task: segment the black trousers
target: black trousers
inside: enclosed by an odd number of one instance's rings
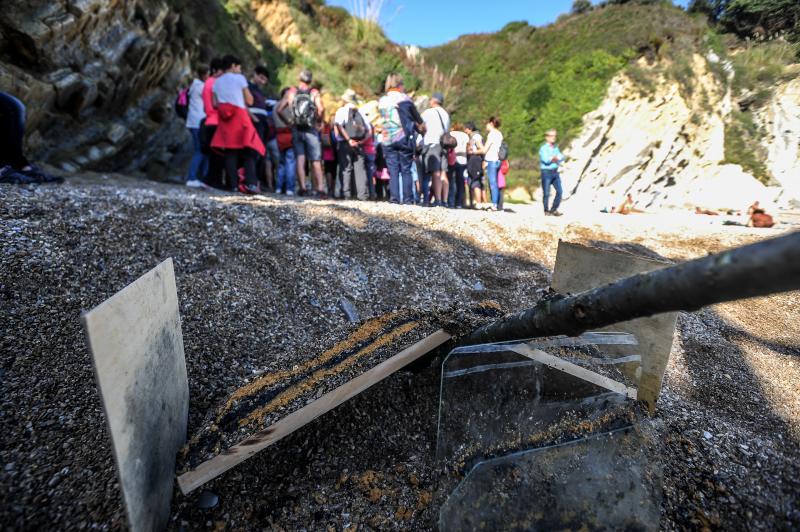
[[[256,160],[259,154],[255,151],[249,148],[239,150],[225,150],[225,171],[227,178],[228,188],[234,192],[238,190],[238,182],[239,184],[238,171],[239,166],[244,167],[245,173],[245,181],[248,186],[258,186],[258,179],[256,175]]]
[[[25,106],[16,98],[4,92],[0,92],[0,167],[10,166],[18,171],[30,164],[23,154],[23,144],[25,121]]]
[[[232,185],[223,181],[225,162],[225,158],[221,151],[211,148],[211,143],[217,128],[217,125],[206,125],[204,119],[201,123],[200,133],[201,135],[201,150],[208,158],[208,171],[206,175],[203,179],[204,183],[212,187],[224,189],[231,189]]]

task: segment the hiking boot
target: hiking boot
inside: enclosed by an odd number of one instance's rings
[[[260,193],[260,189],[258,185],[245,185],[240,187],[242,193],[250,195],[259,195]]]
[[[550,212],[550,215],[553,216],[559,217],[563,215],[562,213],[556,210]]]

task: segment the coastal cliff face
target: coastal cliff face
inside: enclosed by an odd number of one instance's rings
[[[732,96],[732,90],[710,72],[707,58],[695,54],[691,66],[694,89],[688,92],[677,81],[658,78],[646,93],[625,71],[612,80],[605,99],[599,108],[585,116],[580,135],[565,150],[569,158],[562,173],[568,208],[608,208],[621,203],[626,194],[632,194],[639,208],[717,208],[740,209],[757,200],[783,207],[791,207],[800,200],[800,161],[797,154],[800,138],[800,79],[781,82],[755,116],[753,127],[759,132],[754,150],[762,155],[766,173],[759,179],[739,165],[730,163],[734,148],[726,137],[733,134],[729,126],[742,103]]]
[[[13,94],[26,103],[28,116],[27,148],[35,157],[67,171],[83,168],[103,170],[148,170],[156,173],[157,167],[168,167],[185,142],[181,125],[173,119],[171,104],[179,78],[188,72],[189,58],[181,33],[180,16],[163,0],[70,0],[59,2],[36,0],[6,0],[0,20],[0,89]]]

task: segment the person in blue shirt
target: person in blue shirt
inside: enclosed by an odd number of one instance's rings
[[[564,162],[564,157],[555,143],[556,141],[557,133],[555,129],[551,129],[546,132],[545,137],[546,142],[542,144],[539,150],[540,165],[541,171],[541,184],[543,192],[544,211],[546,216],[562,216],[558,210],[562,197],[562,186],[559,171],[559,165]],[[548,209],[551,185],[555,188],[556,194],[552,206]]]

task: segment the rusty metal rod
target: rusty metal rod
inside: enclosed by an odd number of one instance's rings
[[[729,250],[658,270],[629,277],[607,285],[562,298],[543,301],[534,307],[508,316],[479,328],[461,341],[459,346],[562,334],[571,336],[624,321],[672,311],[694,311],[712,304],[800,289],[800,231],[794,233]]]

